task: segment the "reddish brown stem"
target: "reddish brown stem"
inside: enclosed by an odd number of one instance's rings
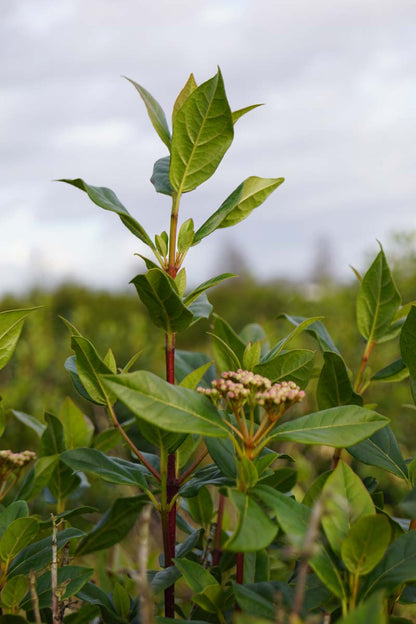
[[[220,494],[218,503],[217,522],[214,547],[212,554],[212,566],[218,566],[220,562],[222,553],[221,546],[221,537],[223,518],[225,497],[221,494]]]
[[[416,530],[416,519],[412,519],[410,522],[409,530]]]
[[[341,456],[342,448],[336,448],[333,455],[331,463],[331,470],[335,470],[339,462]]]
[[[244,553],[241,552],[236,554],[236,582],[239,584],[243,584],[244,574]]]

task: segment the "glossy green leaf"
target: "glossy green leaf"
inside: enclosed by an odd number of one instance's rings
[[[401,301],[400,296],[393,279],[382,248],[373,263],[365,274],[361,283],[357,301],[357,320],[358,328],[363,337],[370,343],[380,340],[389,330]]]
[[[29,509],[27,503],[23,500],[18,500],[13,502],[9,505],[4,508],[0,513],[0,538],[8,526],[15,520],[19,518],[29,517]]]
[[[234,226],[249,216],[252,211],[263,203],[275,189],[284,182],[284,178],[262,178],[254,176],[248,178],[237,187],[214,214],[212,214],[209,218],[197,231],[194,238],[194,245],[219,228],[224,228]]]
[[[295,485],[297,480],[297,471],[293,468],[289,467],[285,467],[280,469],[275,470],[272,474],[261,479],[261,484],[270,486],[279,491],[285,493],[290,492]]]
[[[153,323],[157,326],[162,328],[167,332],[174,332],[181,331],[187,328],[192,321],[193,315],[182,302],[176,288],[174,280],[163,270],[157,268],[149,270],[146,274],[138,275],[131,281],[135,286],[141,300],[148,310]]]
[[[163,429],[177,433],[191,433],[217,437],[226,437],[228,433],[227,427],[223,423],[216,409],[208,399],[195,391],[170,384],[152,373],[145,371],[138,371],[131,373],[103,377],[103,382],[108,389],[116,395],[118,399],[128,407],[136,417]]]
[[[153,249],[154,245],[152,241],[142,226],[134,219],[123,205],[115,194],[111,189],[104,187],[98,187],[89,185],[83,180],[78,178],[73,180],[65,179],[57,180],[69,184],[86,192],[93,203],[106,210],[112,211],[117,214],[124,225],[138,238],[144,243]]]
[[[358,443],[348,448],[349,453],[356,459],[366,464],[376,466],[382,468],[403,479],[407,479],[408,474],[408,470],[400,449],[395,436],[391,428],[387,425],[375,433],[369,438]]]
[[[339,354],[329,351],[323,352],[324,364],[319,375],[316,394],[319,409],[322,410],[333,407],[352,404],[359,405],[363,405],[362,397],[354,391],[346,365],[343,359]]]
[[[28,587],[28,580],[26,576],[22,575],[18,575],[8,580],[4,586],[1,592],[1,601],[7,608],[12,609],[18,606],[26,594]]]
[[[407,367],[401,358],[399,358],[387,366],[380,370],[372,376],[371,381],[386,382],[390,383],[403,381],[405,379],[409,376],[409,372]]]
[[[206,445],[210,455],[224,476],[231,479],[235,479],[236,477],[235,456],[233,442],[228,438],[224,439],[206,439]]]
[[[69,450],[61,455],[61,460],[75,471],[89,472],[95,474],[105,481],[112,483],[136,486],[143,489],[147,489],[147,484],[144,475],[149,474],[147,469],[139,464],[116,457],[109,456],[93,448],[77,448],[79,449]]]
[[[351,611],[345,616],[337,620],[337,624],[386,624],[392,620],[387,620],[384,605],[384,596],[381,591],[369,597],[365,602],[361,603],[358,607]]]
[[[175,559],[174,561],[176,568],[180,571],[186,582],[194,593],[200,593],[206,586],[213,585],[219,586],[218,582],[213,575],[200,564],[186,559]]]
[[[234,124],[243,116],[252,110],[258,107],[263,106],[263,104],[254,104],[232,112],[232,119]]]
[[[62,587],[62,598],[64,599],[73,596],[81,590],[94,573],[94,569],[78,566],[68,565],[58,568],[57,578],[58,590]],[[37,580],[36,590],[39,602],[39,606],[42,610],[51,606],[51,577],[50,570],[41,575]],[[32,606],[30,594],[26,598],[22,603],[21,607],[26,610],[30,610]]]
[[[77,550],[77,555],[84,555],[111,547],[125,537],[133,527],[141,510],[149,502],[146,496],[137,496],[126,498],[118,498],[106,512],[100,520],[78,545]]]
[[[341,550],[341,556],[344,563],[351,574],[362,576],[367,574],[377,565],[384,555],[390,541],[391,532],[389,523],[386,517],[379,515],[371,515],[362,517],[352,524],[342,543]]]
[[[110,392],[103,386],[100,375],[111,374],[111,370],[100,357],[91,342],[82,336],[72,336],[71,341],[71,345],[76,355],[77,371],[80,380],[87,393],[97,404],[106,405],[109,400],[113,404],[113,398]]]
[[[197,87],[197,83],[196,82],[193,74],[191,73],[186,83],[183,88],[180,92],[176,99],[173,107],[172,116],[172,121],[175,117],[177,112],[181,108],[184,103]]]
[[[389,594],[397,587],[405,583],[416,581],[416,531],[411,531],[404,534],[393,542],[389,546],[384,557],[380,562],[371,572],[365,580],[361,589],[361,597],[365,598],[374,592],[383,589]]]
[[[47,427],[42,435],[39,446],[39,450],[38,452],[40,457],[54,455],[58,455],[65,450],[64,430],[61,422],[56,417],[51,414],[46,413],[45,416]]]
[[[195,523],[206,527],[210,524],[213,513],[213,505],[211,496],[207,488],[203,485],[198,491],[197,495],[187,499],[188,506],[191,516]]]
[[[27,575],[31,570],[36,571],[41,570],[50,564],[52,557],[52,537],[49,536],[24,548],[13,561],[9,569],[8,578],[19,574]],[[58,552],[69,542],[76,540],[85,535],[81,529],[69,528],[58,531],[57,538],[57,546]]]
[[[59,412],[58,417],[61,423],[62,423],[66,448],[71,449],[90,445],[94,432],[94,426],[90,420],[85,416],[68,396],[64,401]]]
[[[387,418],[375,412],[359,406],[352,405],[332,408],[301,417],[277,427],[272,436],[272,440],[297,442],[307,444],[323,444],[339,448],[341,446],[351,446],[365,438],[370,436],[389,422]]]
[[[321,350],[323,351],[332,351],[338,353],[338,351],[332,339],[323,323],[319,320],[313,319],[313,322],[303,329],[315,338],[318,343]],[[304,323],[310,320],[304,317],[294,316],[286,314],[282,314],[277,318],[284,318],[297,327],[304,327]]]
[[[411,381],[411,387],[413,398],[416,404],[416,306],[412,306],[401,331],[400,344],[401,353],[403,361],[407,367],[408,367]]]
[[[169,174],[170,164],[170,156],[166,156],[157,160],[154,165],[152,175],[150,179],[151,182],[154,186],[157,192],[165,195],[172,196],[173,190],[172,186],[170,182]]]
[[[202,293],[197,299],[190,304],[188,309],[192,313],[193,317],[191,324],[192,325],[201,319],[207,319],[210,317],[213,307],[210,303],[207,297],[206,293]]]
[[[224,273],[208,280],[202,283],[198,286],[190,293],[184,298],[185,305],[189,305],[199,297],[202,293],[211,288],[215,286],[223,281],[236,276],[231,273]]]
[[[300,350],[294,350],[281,352],[273,359],[264,363],[262,361],[255,367],[254,372],[269,378],[274,382],[285,381],[293,381],[302,388],[305,388],[312,374],[315,352],[305,349]]]
[[[77,365],[77,361],[75,356],[69,356],[65,361],[64,366],[66,370],[70,373],[71,380],[73,384],[75,389],[79,395],[88,401],[97,405],[101,405],[103,403],[97,403],[88,393],[81,382],[78,372]]]
[[[41,437],[47,426],[38,419],[30,415],[20,411],[12,410],[11,413],[23,424],[28,427],[33,431],[40,437]]]
[[[6,569],[10,563],[16,556],[21,551],[33,541],[38,533],[39,529],[39,523],[35,518],[29,517],[20,517],[13,521],[5,530],[0,539],[0,558]]]
[[[57,501],[62,501],[67,498],[78,489],[81,484],[81,478],[76,474],[67,466],[63,462],[59,461],[57,468],[53,471],[50,479],[48,482],[48,487],[51,493]]]
[[[129,78],[126,78],[135,88],[140,95],[146,107],[150,119],[154,128],[161,139],[170,150],[171,140],[170,131],[167,122],[166,117],[161,106],[150,93],[139,84]]]
[[[233,552],[247,552],[260,550],[268,546],[273,540],[277,533],[277,525],[273,523],[259,505],[248,495],[238,491],[229,489],[228,494],[229,498],[236,508],[238,513],[237,525],[232,535],[223,546],[224,550],[229,550]]]
[[[307,330],[307,328],[314,324],[318,321],[324,317],[313,317],[305,319],[298,323],[292,331],[286,337],[281,340],[262,358],[262,362],[265,363],[270,361],[274,359],[276,355],[277,355],[288,346],[291,341],[303,332]],[[281,316],[286,318],[286,315],[281,315]]]
[[[59,455],[51,455],[49,456],[40,457],[24,481],[19,491],[18,497],[29,501],[38,495],[39,495],[49,482],[58,465],[59,459]]]
[[[28,315],[38,308],[27,308],[29,309],[11,310],[0,312],[0,370],[5,366],[12,356],[21,333],[24,321]]]
[[[336,554],[340,555],[342,544],[352,525],[364,516],[375,514],[375,508],[370,495],[361,480],[348,465],[341,461],[328,478],[322,490],[322,495],[325,505],[326,512],[322,518],[322,525],[331,547]]]
[[[226,96],[220,69],[215,76],[198,87],[190,94],[177,111],[174,118],[171,148],[170,179],[173,189],[180,194],[194,189],[212,176],[232,142],[234,134],[231,111]]]

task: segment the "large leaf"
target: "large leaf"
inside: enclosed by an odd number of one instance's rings
[[[354,404],[362,406],[363,402],[362,397],[354,391],[351,382],[346,365],[343,359],[339,354],[329,351],[323,352],[324,363],[319,376],[317,388],[317,401],[320,410],[343,405]]]
[[[147,496],[137,496],[136,497],[122,498],[117,499],[91,531],[85,537],[77,547],[77,554],[82,555],[108,548],[117,543],[126,536],[133,527],[141,510],[148,502]]]
[[[111,189],[104,187],[99,187],[88,185],[83,179],[72,179],[74,180],[64,179],[58,180],[67,183],[86,192],[90,199],[97,205],[102,208],[116,213],[125,226],[138,238],[145,244],[154,249],[154,244],[144,229],[130,214]]]
[[[112,376],[106,376],[102,378],[104,385],[140,419],[163,429],[177,433],[192,433],[218,437],[226,437],[228,433],[227,427],[223,423],[216,409],[208,399],[197,392],[171,384],[151,373],[146,371],[136,371],[136,372]]]
[[[76,355],[77,373],[82,384],[88,394],[97,404],[106,405],[109,400],[111,403],[113,398],[103,386],[100,375],[108,374],[112,373],[111,369],[105,364],[96,351],[92,343],[82,336],[72,336],[71,341],[71,345]]]
[[[391,531],[389,522],[385,516],[379,515],[371,515],[362,517],[353,524],[346,535],[341,547],[341,557],[347,568],[351,574],[362,576],[368,574],[379,562],[382,558],[390,542]]]
[[[128,78],[127,79],[136,89],[140,95],[146,107],[150,119],[154,128],[161,139],[170,150],[171,138],[169,128],[167,122],[166,117],[160,105],[150,93],[139,84]]]
[[[156,192],[170,196],[173,194],[173,189],[169,177],[170,160],[170,156],[166,156],[157,160],[154,165],[153,172],[150,181],[154,185]]]
[[[3,563],[4,569],[7,569],[10,563],[18,554],[21,551],[34,540],[39,530],[39,523],[35,518],[27,517],[21,517],[14,520],[5,530],[0,539],[0,558]]]
[[[382,248],[373,263],[365,274],[361,283],[357,303],[357,320],[358,328],[363,337],[370,343],[377,341],[383,338],[389,330],[401,301],[400,296],[392,277]]]
[[[405,583],[416,581],[416,531],[410,531],[397,539],[389,546],[384,557],[381,561],[371,572],[365,580],[361,590],[361,595],[363,599],[377,590],[383,589],[390,594],[395,588]]]
[[[403,479],[407,479],[408,475],[408,470],[395,436],[391,428],[387,425],[375,433],[369,438],[358,443],[348,448],[349,453],[358,460],[366,464],[382,468]]]
[[[215,76],[198,87],[189,95],[177,112],[174,118],[171,148],[170,180],[174,190],[180,194],[192,190],[212,176],[232,142],[234,133],[231,111],[226,96],[221,73],[219,69]]]
[[[254,369],[254,372],[269,378],[274,382],[283,381],[293,381],[302,388],[306,387],[312,373],[315,352],[304,349],[281,352],[272,359],[264,363],[260,362]]]
[[[11,310],[0,312],[0,370],[5,366],[12,356],[21,332],[25,318],[38,308],[27,308],[29,309]]]
[[[147,469],[140,465],[120,458],[108,456],[98,450],[91,448],[80,448],[67,451],[61,455],[61,460],[71,468],[76,471],[91,472],[106,481],[112,483],[136,486],[147,490],[147,485],[143,474],[148,474]]]
[[[237,525],[232,535],[223,546],[224,550],[229,550],[235,552],[247,552],[260,550],[268,546],[273,540],[277,533],[277,525],[273,522],[270,519],[258,504],[248,495],[238,491],[230,489],[228,495],[238,512]]]
[[[413,398],[416,404],[416,306],[412,306],[401,331],[400,344],[401,352],[403,361],[406,365],[408,367],[411,381],[411,387]]]
[[[136,288],[139,296],[144,305],[147,307],[153,323],[157,326],[162,328],[167,332],[175,332],[184,330],[189,326],[193,318],[193,314],[183,303],[178,293],[174,282],[170,276],[164,271],[158,268],[154,268],[149,270],[146,274],[137,275],[132,281]]]
[[[225,228],[235,225],[249,216],[254,209],[263,203],[274,190],[284,182],[284,178],[262,178],[254,176],[248,178],[237,187],[214,214],[197,230],[194,237],[193,246],[218,228]]]
[[[57,577],[58,589],[62,589],[62,599],[69,598],[81,590],[94,573],[95,569],[77,566],[68,565],[58,568]],[[36,588],[36,592],[39,603],[39,608],[44,609],[50,607],[51,601],[51,574],[48,570],[37,579]],[[31,597],[29,593],[26,598],[22,603],[21,607],[26,610],[30,610],[32,606]]]
[[[351,525],[364,516],[375,514],[375,509],[370,495],[361,480],[348,465],[341,461],[326,481],[322,491],[322,495],[325,505],[326,512],[322,519],[322,525],[331,547],[336,554],[340,555],[342,544],[350,529]]]
[[[12,522],[18,518],[27,517],[29,516],[29,509],[27,503],[23,500],[18,500],[13,502],[2,510],[0,513],[0,538],[6,529]]]
[[[310,414],[286,423],[276,428],[272,438],[279,441],[289,441],[310,444],[323,444],[335,447],[351,446],[365,438],[370,436],[389,422],[387,418],[375,412],[359,406],[350,405],[332,408]]]

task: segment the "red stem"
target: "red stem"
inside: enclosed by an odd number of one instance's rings
[[[239,584],[243,584],[244,572],[244,554],[245,553],[241,552],[236,554],[236,582]]]

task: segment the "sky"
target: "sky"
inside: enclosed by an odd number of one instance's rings
[[[167,153],[153,129],[139,95],[123,76],[136,80],[154,95],[170,118],[173,102],[192,71],[200,84],[214,75],[220,65],[232,110],[256,103],[265,103],[237,123],[234,142],[213,177],[184,199],[180,218],[193,218],[197,228],[247,176],[285,177],[285,183],[245,221],[234,228],[222,229],[191,250],[187,259],[188,281],[194,284],[226,270],[229,257],[242,257],[247,268],[262,281],[278,276],[305,282],[310,278],[322,248],[332,276],[342,279],[351,274],[349,264],[363,270],[369,254],[375,256],[380,239],[387,252],[392,232],[416,230],[415,192],[416,132],[416,38],[414,34],[416,7],[414,0],[146,0],[2,0],[0,31],[0,293],[25,290],[35,285],[50,287],[71,279],[97,288],[122,289],[145,267],[135,253],[146,253],[143,245],[123,227],[117,216],[92,204],[83,192],[53,180],[80,177],[92,185],[109,187],[151,235],[169,227],[170,198],[156,193],[149,181],[154,161]]]

